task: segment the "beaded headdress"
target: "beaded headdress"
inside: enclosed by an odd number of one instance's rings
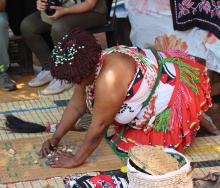
[[[54,78],[61,80],[66,80],[72,83],[76,83],[78,84],[84,79],[94,72],[96,68],[97,63],[98,63],[101,51],[101,46],[97,42],[94,36],[90,33],[86,31],[78,29],[75,29],[63,37],[61,41],[55,46],[49,59],[49,61],[51,64],[51,73]]]

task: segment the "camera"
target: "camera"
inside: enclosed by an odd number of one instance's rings
[[[45,11],[45,12],[48,16],[52,16],[55,12],[56,10],[49,8],[52,6],[61,6],[61,4],[60,0],[49,0],[47,1],[47,5]]]

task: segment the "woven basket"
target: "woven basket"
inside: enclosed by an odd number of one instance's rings
[[[172,149],[164,149],[165,151],[166,152],[172,155],[174,155],[178,158],[184,160],[184,162],[182,166],[178,169],[177,170],[168,172],[162,175],[150,175],[146,173],[141,172],[131,165],[130,161],[128,159],[127,165],[128,173],[127,173],[129,181],[129,188],[193,188],[192,178],[191,177],[191,173],[192,169],[191,168],[190,163],[186,158],[185,156],[178,152]]]
[[[143,145],[144,146],[139,146],[131,148],[129,152],[129,157],[139,168],[148,173],[152,175],[162,175],[168,172],[178,170],[180,167],[180,165],[176,158],[172,157],[171,155],[156,147]]]

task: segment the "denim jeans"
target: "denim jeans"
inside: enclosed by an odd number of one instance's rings
[[[9,62],[8,47],[9,38],[8,27],[9,29],[8,24],[8,18],[6,13],[0,11],[0,65],[3,65],[4,67],[3,71],[1,68],[1,73],[2,71],[4,72],[8,69],[9,65]]]

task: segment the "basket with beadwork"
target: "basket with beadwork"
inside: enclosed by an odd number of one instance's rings
[[[165,149],[160,149],[156,147],[150,146],[135,146],[129,150],[129,158],[127,163],[127,167],[128,171],[127,173],[129,181],[129,188],[187,188],[191,188],[193,187],[191,175],[192,169],[189,162],[185,156],[178,152],[172,149],[167,148]]]

